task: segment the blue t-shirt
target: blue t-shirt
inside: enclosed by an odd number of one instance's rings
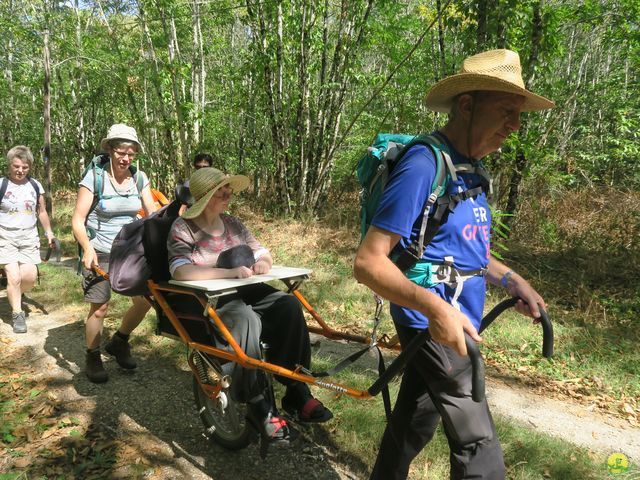
[[[384,191],[372,224],[381,229],[400,235],[401,239],[396,249],[404,249],[418,236],[423,210],[435,179],[436,163],[431,149],[422,145],[416,145],[409,150],[392,172]],[[476,270],[487,267],[490,255],[490,235],[491,215],[486,195],[482,193],[472,198],[461,201],[438,231],[422,257],[424,261],[442,264],[445,256],[453,256],[455,268],[465,271]],[[458,302],[461,310],[478,329],[482,318],[485,296],[485,277],[478,275],[466,280]],[[391,303],[391,313],[395,322],[408,327],[423,329],[428,327],[428,320],[422,313]],[[458,193],[479,185],[479,175],[458,173],[458,181],[449,180],[447,187],[448,193]],[[439,284],[428,289],[450,303],[456,289],[443,284]],[[449,151],[454,164],[470,163],[469,159],[460,154],[449,143]]]
[[[107,169],[103,173],[103,197],[98,203],[93,211],[88,214],[86,225],[95,232],[95,237],[89,241],[97,252],[110,253],[113,241],[123,226],[135,220],[138,210],[142,207],[141,196],[136,183],[136,178],[130,177],[122,190],[116,190],[110,179]],[[79,184],[94,193],[94,170],[90,168]],[[141,183],[143,189],[149,185],[149,180],[144,172],[138,171],[142,178]]]

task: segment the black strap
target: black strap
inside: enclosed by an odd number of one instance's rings
[[[481,177],[480,185],[462,192],[454,194],[446,193],[448,175],[450,168],[455,168],[445,159],[443,147],[449,143],[436,132],[432,135],[418,137],[404,147],[397,157],[396,162],[400,161],[406,152],[415,145],[424,145],[432,150],[436,163],[436,171],[441,173],[442,178],[436,179],[436,183],[443,186],[445,192],[436,200],[433,214],[429,215],[422,223],[426,222],[424,238],[414,238],[410,246],[402,251],[393,258],[394,262],[402,272],[412,268],[422,257],[424,251],[437,233],[441,225],[447,221],[448,216],[457,206],[459,202],[475,197],[484,192],[489,194],[491,186],[485,175],[479,174],[485,171],[481,164],[472,171],[465,170],[460,173],[475,173]],[[427,197],[421,216],[425,218],[425,209],[430,208]],[[439,140],[440,144],[436,146],[431,139]]]
[[[7,177],[2,177],[1,183],[0,186],[0,203],[4,197],[5,194],[8,186],[8,181]]]
[[[359,359],[363,354],[367,352],[374,347],[377,348],[374,344],[373,346],[368,346],[350,355],[344,359],[335,366],[326,371],[318,372],[307,372],[312,376],[317,378],[324,377],[329,377],[334,375],[338,373]]]
[[[32,186],[36,194],[36,198],[35,211],[38,215],[39,205],[39,196],[40,194],[37,183],[31,177],[27,176],[28,181]],[[7,177],[2,177],[0,188],[0,203],[5,196],[9,181]]]
[[[392,413],[390,396],[387,381],[381,390],[385,412],[386,417],[389,427],[395,440],[395,434],[391,426],[391,417]],[[380,348],[376,346],[376,350],[378,355],[378,370],[379,378],[383,376],[386,370],[384,359]]]

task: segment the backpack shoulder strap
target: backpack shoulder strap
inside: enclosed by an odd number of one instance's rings
[[[37,184],[36,181],[29,176],[26,177],[33,188],[36,194],[36,197],[35,210],[36,216],[39,212],[39,197],[41,193],[40,192]]]
[[[94,186],[93,193],[93,200],[86,217],[95,209],[99,202],[103,198],[104,186],[104,168],[109,159],[108,155],[100,155],[92,159],[90,168],[93,173],[93,182]]]
[[[404,250],[396,257],[395,262],[400,270],[405,271],[413,267],[421,258],[426,247],[431,241],[437,232],[445,217],[444,213],[449,202],[446,194],[448,181],[452,179],[457,180],[456,169],[451,159],[446,142],[434,135],[421,135],[405,146],[399,157],[403,156],[412,147],[416,145],[423,145],[427,147],[433,152],[436,165],[436,173],[431,187],[431,191],[424,204],[419,234],[413,240],[410,246]],[[434,214],[431,214],[432,207],[438,203]],[[440,204],[445,205],[443,209]]]
[[[132,166],[130,166],[130,170],[134,179],[135,179],[136,188],[139,195],[140,196],[141,196],[144,186],[143,181],[144,183],[144,177],[141,173],[136,167]]]
[[[0,203],[5,196],[8,186],[8,178],[3,176],[0,182]],[[39,205],[38,201],[40,193],[37,183],[31,177],[27,176],[29,182],[33,188],[36,194],[36,214],[38,213]]]
[[[1,180],[0,181],[0,203],[4,197],[5,194],[8,187],[8,178],[3,176]]]
[[[38,186],[35,180],[32,178],[28,176],[27,178],[29,182],[35,191],[36,192],[36,196],[38,196],[41,194],[39,190]]]

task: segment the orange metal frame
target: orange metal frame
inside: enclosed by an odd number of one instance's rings
[[[225,360],[234,362],[246,368],[260,369],[270,373],[331,390],[357,398],[371,398],[370,394],[365,390],[354,389],[344,385],[321,379],[302,373],[298,369],[292,370],[261,360],[249,357],[240,347],[218,315],[215,309],[209,305],[203,294],[187,288],[174,286],[169,284],[159,284],[149,279],[148,284],[154,300],[158,304],[169,319],[179,336],[181,341],[190,348]],[[217,329],[233,351],[222,350],[213,346],[194,341],[189,334],[173,309],[165,298],[164,293],[174,293],[194,296],[202,306]],[[319,326],[308,326],[309,330],[322,335],[330,339],[341,339],[366,344],[370,343],[370,337],[350,334],[333,329],[327,325],[304,297],[297,287],[300,282],[294,283],[289,280],[283,280],[291,292],[300,302],[318,324]],[[400,345],[391,341],[386,337],[377,341],[380,346],[400,351]],[[213,398],[217,397],[221,387],[201,384],[204,391]],[[196,374],[196,368],[190,356],[189,366]],[[200,379],[197,373],[194,378]]]

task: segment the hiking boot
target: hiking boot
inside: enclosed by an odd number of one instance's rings
[[[131,355],[130,350],[130,346],[127,340],[123,339],[116,333],[112,337],[105,347],[106,352],[115,357],[119,366],[125,369],[135,369],[137,366],[137,362]]]
[[[85,372],[89,380],[94,383],[105,383],[108,379],[108,375],[102,363],[101,354],[99,348],[94,350],[87,350],[85,360]]]
[[[12,313],[13,333],[26,333],[27,331],[25,312],[22,311],[17,313]]]

